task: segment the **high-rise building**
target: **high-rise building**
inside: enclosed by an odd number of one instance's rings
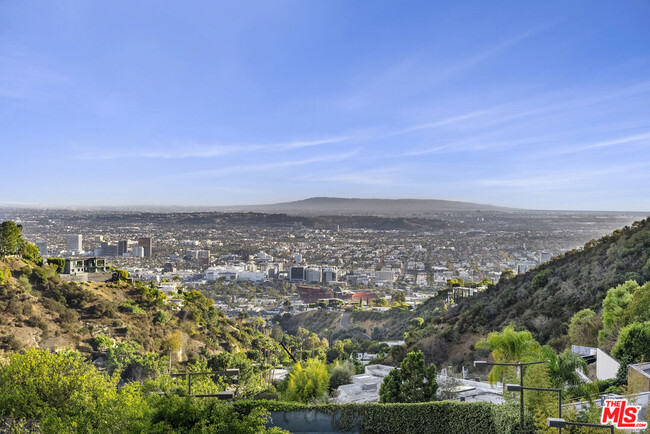
[[[70,252],[78,252],[82,251],[82,235],[80,234],[69,234],[71,235],[67,235],[66,242],[66,250]]]
[[[118,246],[114,245],[105,242],[101,242],[101,255],[104,256],[110,256],[112,257],[117,256],[118,250]]]
[[[308,282],[312,283],[316,283],[321,281],[322,277],[321,269],[318,267],[310,267],[305,270],[304,276],[305,274],[305,280]]]
[[[138,238],[138,246],[142,247],[144,250],[144,257],[148,257],[152,256],[152,239],[153,238],[149,237]]]
[[[322,281],[326,283],[334,282],[337,281],[337,269],[333,267],[329,267],[327,268],[323,268],[322,275]]]
[[[139,246],[134,246],[132,249],[132,256],[141,258],[144,257],[144,248]]]
[[[128,240],[121,240],[123,241],[118,241],[118,245],[117,252],[118,256],[121,257],[126,253],[128,252]]]
[[[291,267],[289,271],[289,280],[294,281],[304,281],[305,279],[305,268],[303,267]]]

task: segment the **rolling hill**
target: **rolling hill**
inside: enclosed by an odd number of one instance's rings
[[[266,205],[259,205],[229,208],[229,210],[265,212],[305,215],[363,215],[386,216],[398,216],[403,217],[432,215],[447,212],[501,211],[512,211],[514,209],[489,205],[455,201],[441,200],[401,199],[370,199],[323,197],[315,197],[297,201]]]
[[[485,292],[470,298],[461,299],[441,315],[435,312],[440,303],[433,298],[418,308],[414,315],[429,318],[429,325],[420,335],[416,343],[438,361],[448,360],[455,346],[460,346],[467,352],[478,337],[512,323],[530,330],[538,341],[560,348],[567,345],[568,322],[575,313],[583,309],[590,308],[597,312],[601,311],[601,304],[608,290],[628,280],[634,280],[641,284],[650,280],[650,218],[625,227],[599,239],[588,242],[582,249],[569,252],[512,279],[501,280]]]

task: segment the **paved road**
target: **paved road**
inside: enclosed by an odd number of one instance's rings
[[[350,327],[351,321],[351,312],[344,312],[341,317],[340,324],[342,328],[346,330]],[[362,332],[363,337],[367,339],[371,339],[369,335],[365,333]]]
[[[347,330],[349,328],[350,324],[350,322],[351,312],[344,312],[341,317],[340,324],[342,328]]]

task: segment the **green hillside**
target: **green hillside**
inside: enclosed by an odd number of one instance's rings
[[[172,295],[183,302],[182,308],[167,302],[167,297],[153,285],[124,281],[100,283],[70,283],[61,281],[54,265],[39,265],[14,256],[0,260],[0,310],[4,313],[0,318],[0,355],[33,348],[56,350],[67,348],[76,350],[92,359],[105,358],[107,369],[121,371],[124,379],[132,378],[139,379],[169,366],[170,355],[175,369],[185,370],[182,365],[201,359],[211,361],[223,353],[239,354],[249,363],[277,360],[285,353],[270,336],[262,320],[254,318],[229,319],[213,306],[213,302],[197,291],[188,291]]]
[[[459,332],[478,330],[493,330],[512,322],[529,329],[542,343],[567,333],[567,321],[578,311],[589,307],[598,311],[608,290],[629,280],[642,284],[650,279],[650,218],[635,223],[600,239],[588,242],[582,250],[570,252],[528,272],[508,280],[502,280],[483,295],[462,301],[445,315],[448,322],[453,323]]]
[[[597,312],[602,310],[602,303],[608,290],[631,279],[640,284],[650,281],[650,219],[644,219],[602,238],[588,242],[583,249],[571,251],[535,268],[526,273],[509,278],[503,278],[485,292],[470,298],[458,299],[454,305],[441,309],[440,297],[429,299],[412,314],[426,319],[423,328],[412,333],[410,344],[422,347],[432,361],[441,362],[453,359],[457,362],[467,360],[477,339],[491,331],[498,330],[511,323],[530,331],[539,342],[548,343],[558,349],[564,348],[568,343],[567,333],[570,318],[579,311],[589,308]]]

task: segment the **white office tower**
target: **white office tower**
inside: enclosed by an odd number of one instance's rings
[[[310,267],[305,270],[305,280],[310,283],[315,283],[320,282],[322,277],[321,270],[319,267]]]
[[[300,253],[296,253],[295,255],[294,253],[294,261],[296,264],[300,264],[302,261],[302,255]]]
[[[66,244],[66,250],[70,252],[81,252],[82,250],[82,235],[80,234],[70,234],[72,235],[67,235]]]
[[[132,257],[134,257],[143,258],[145,255],[144,248],[140,246],[134,246],[132,249]]]

